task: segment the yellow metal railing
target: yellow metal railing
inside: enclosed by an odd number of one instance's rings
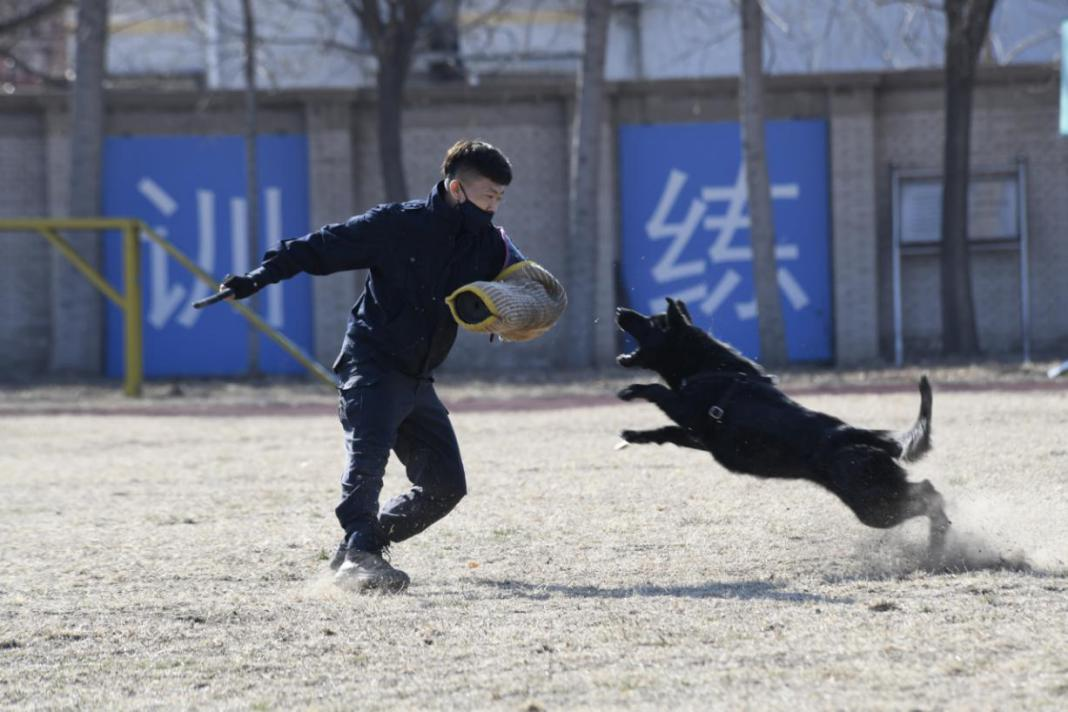
[[[199,280],[214,289],[219,281],[198,266],[174,245],[139,220],[126,218],[15,218],[0,220],[0,232],[35,232],[43,236],[96,287],[122,310],[124,315],[124,346],[125,366],[124,391],[129,396],[140,396],[143,380],[143,350],[142,305],[140,282],[140,234],[158,245]],[[121,294],[58,233],[62,231],[120,231],[123,243],[123,290]],[[318,379],[333,387],[335,382],[330,372],[284,335],[272,327],[245,305],[231,300],[231,305],[258,330],[264,334],[295,359]]]

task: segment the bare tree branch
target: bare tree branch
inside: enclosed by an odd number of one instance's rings
[[[0,47],[0,57],[11,63],[14,67],[27,75],[37,79],[47,86],[57,88],[68,88],[71,82],[64,77],[53,75],[38,69],[28,64],[8,49]]]
[[[821,39],[817,44],[814,54],[809,63],[809,70],[814,71],[819,68],[822,57],[820,56],[824,48],[830,45],[834,25],[841,11],[840,0],[833,0],[832,6],[827,16]]]
[[[35,23],[71,5],[71,0],[45,0],[45,1],[20,14],[5,18],[0,20],[0,34],[9,34]]]
[[[944,11],[944,5],[934,0],[875,0],[875,4],[880,7],[891,5],[901,5],[916,6],[941,12]]]
[[[886,63],[893,65],[894,58],[887,41],[882,35],[876,22],[872,19],[863,5],[858,5],[857,0],[850,0],[851,7],[861,22],[869,37],[881,45],[881,50],[880,55]]]
[[[775,12],[774,10],[766,0],[758,0],[758,3],[765,18],[778,28],[783,34],[788,34],[790,30],[789,24],[783,16]]]
[[[59,88],[67,87],[71,84],[64,76],[52,74],[45,69],[39,68],[22,57],[17,49],[22,39],[32,34],[35,27],[72,4],[70,0],[48,0],[31,5],[24,2],[17,12],[0,19],[0,37],[4,37],[4,41],[0,44],[0,58],[4,59],[9,66],[47,86]]]
[[[486,24],[496,16],[500,14],[511,2],[511,0],[496,0],[495,4],[490,8],[476,15],[469,21],[463,23],[463,29],[468,30],[473,29]]]
[[[361,30],[367,34],[375,54],[380,57],[383,50],[382,44],[383,24],[377,0],[344,0],[358,20]]]
[[[1011,47],[1003,51],[1003,56],[999,58],[999,64],[1005,64],[1009,63],[1020,54],[1033,47],[1060,36],[1060,28],[1054,27],[1033,34],[1021,40]]]
[[[360,56],[375,56],[371,48],[348,43],[332,39],[323,39],[322,37],[269,35],[259,34],[257,42],[265,49],[272,47],[312,47],[333,50],[337,50]]]

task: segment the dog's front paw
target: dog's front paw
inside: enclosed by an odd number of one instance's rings
[[[628,443],[639,443],[643,442],[641,431],[628,430],[624,430],[619,434],[622,440]]]
[[[646,387],[642,384],[632,384],[622,389],[617,393],[617,397],[625,401],[631,401],[642,397]]]

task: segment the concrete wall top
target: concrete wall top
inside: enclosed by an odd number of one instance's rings
[[[574,81],[565,76],[525,76],[521,78],[486,78],[476,85],[411,82],[405,98],[412,104],[441,102],[501,104],[513,101],[555,100],[574,94]],[[771,95],[799,92],[874,90],[878,93],[941,87],[944,73],[937,70],[911,70],[898,72],[856,72],[813,75],[770,75],[765,78],[766,89]],[[143,90],[115,90],[108,94],[109,106],[112,112],[137,108],[201,110],[239,110],[245,99],[242,91],[177,90],[162,92]],[[676,96],[733,96],[737,94],[737,77],[702,79],[609,82],[606,88],[609,97],[623,100],[652,93],[665,98]],[[374,104],[374,89],[360,88],[351,90],[331,89],[307,89],[258,92],[260,106],[267,108],[291,108],[319,102],[339,102],[357,105]],[[1056,84],[1059,80],[1059,68],[1049,65],[981,66],[978,76],[979,86],[1003,84]],[[62,109],[66,104],[66,92],[28,87],[13,95],[0,95],[0,112],[17,108]]]

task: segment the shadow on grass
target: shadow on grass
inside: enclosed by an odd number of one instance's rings
[[[754,600],[758,599],[794,603],[851,604],[856,602],[853,598],[833,597],[794,591],[784,590],[781,585],[769,581],[717,582],[688,586],[666,586],[644,585],[629,587],[608,588],[591,585],[536,584],[510,579],[503,580],[479,579],[477,583],[517,597],[539,600],[545,600],[557,595],[575,598],[593,598],[616,599],[636,597],[662,597]]]

